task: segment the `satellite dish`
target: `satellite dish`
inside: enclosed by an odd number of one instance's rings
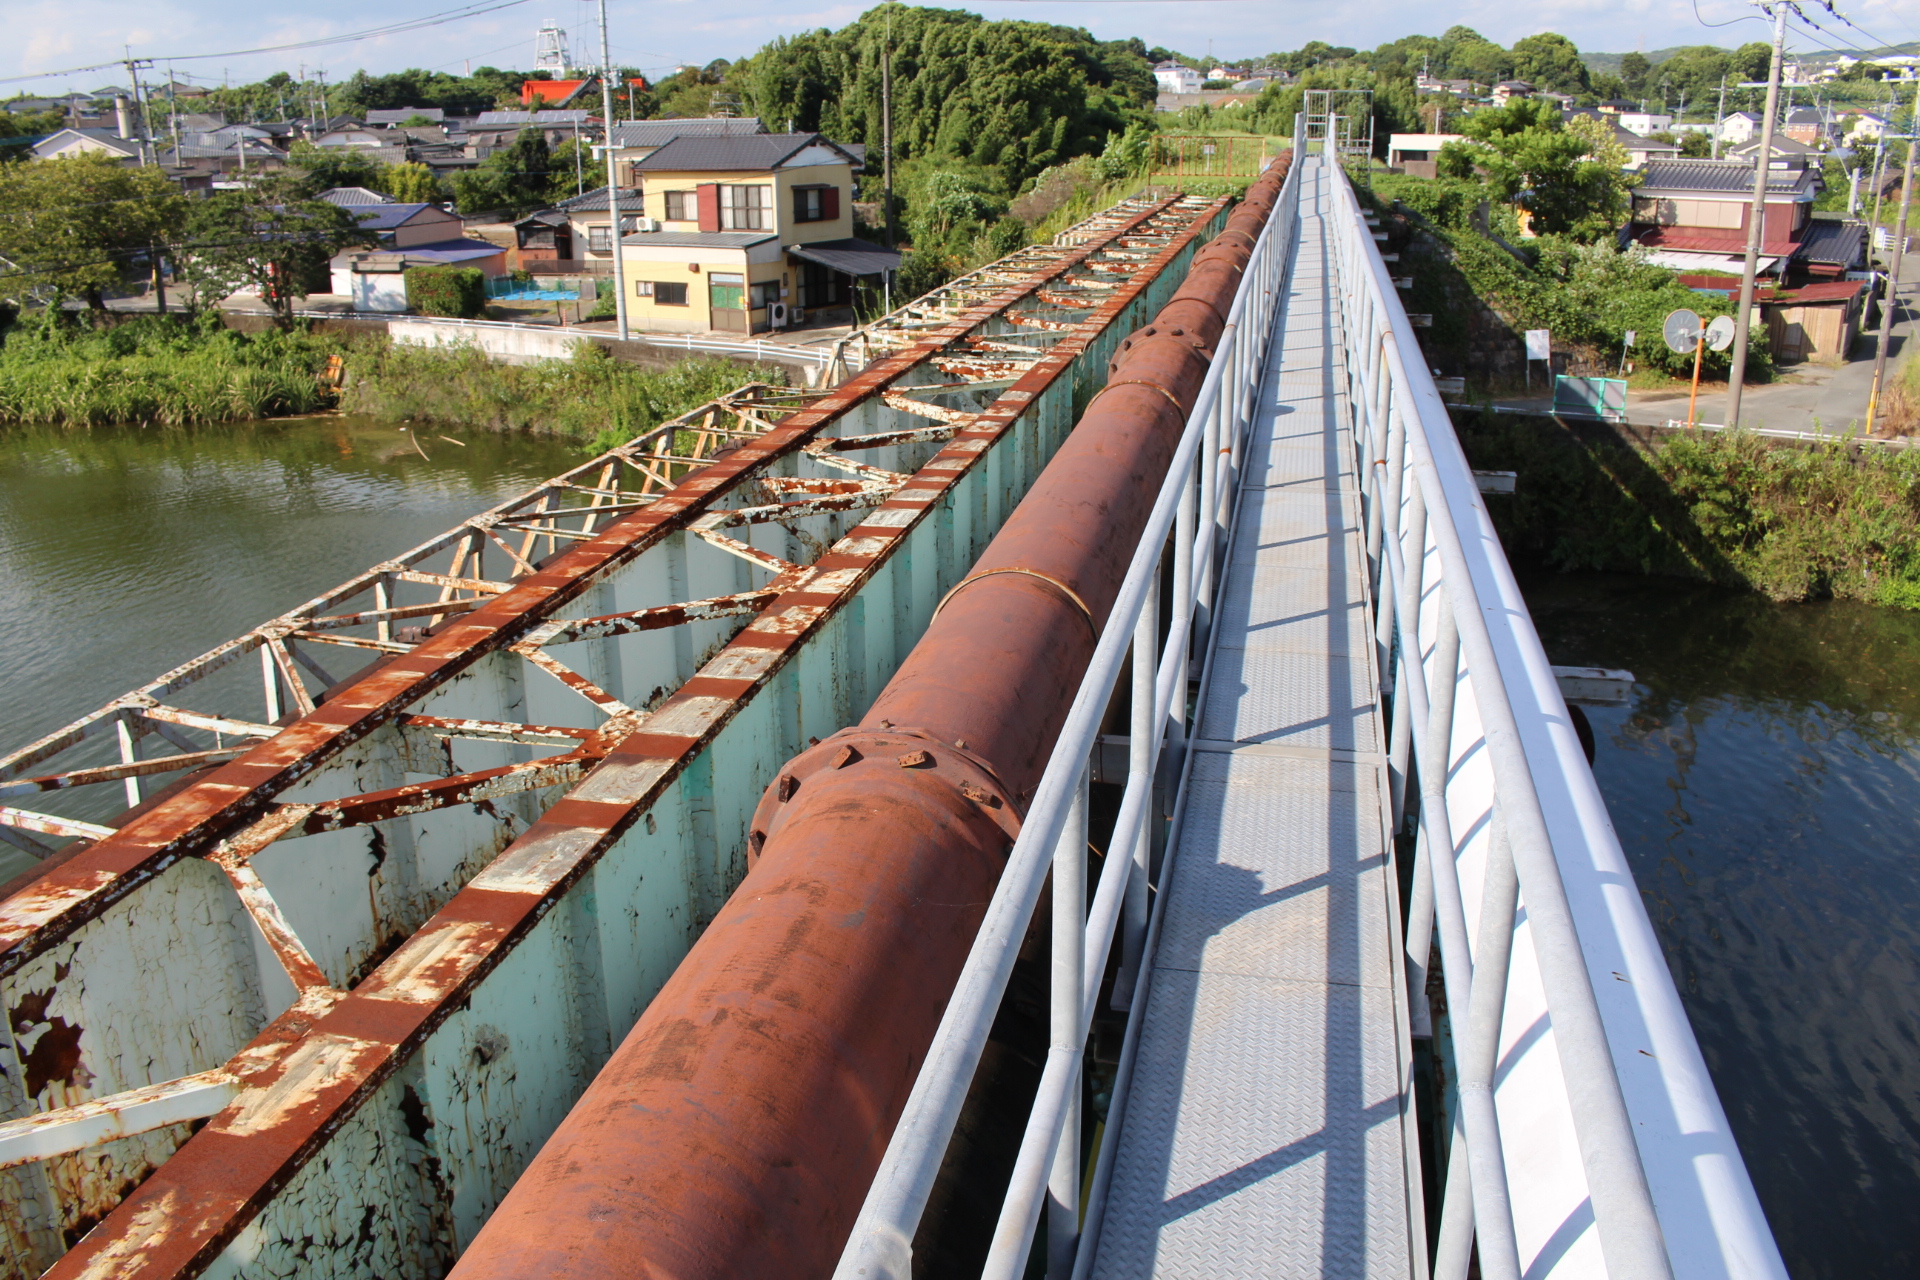
[[[1701,323],[1698,314],[1688,309],[1677,309],[1666,317],[1663,326],[1663,339],[1670,350],[1680,354],[1690,354],[1694,352],[1701,332]]]
[[[1732,343],[1735,335],[1735,323],[1732,317],[1723,315],[1712,321],[1706,329],[1705,338],[1707,347],[1717,352],[1726,350]]]

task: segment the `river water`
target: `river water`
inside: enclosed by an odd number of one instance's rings
[[[113,697],[580,461],[580,446],[546,437],[424,428],[417,448],[408,432],[372,420],[329,416],[181,430],[0,428],[0,751],[12,750],[95,709]],[[0,845],[0,881],[18,872],[11,851]]]
[[[1751,596],[1658,579],[1568,574],[1527,580],[1527,596],[1554,662],[1627,668],[1639,678],[1629,707],[1593,709],[1597,776],[1762,1199],[1795,1279],[1920,1275],[1920,927],[1920,615],[1838,603],[1777,607]],[[139,683],[578,461],[577,447],[549,439],[425,429],[419,446],[393,426],[336,417],[193,430],[0,430],[0,749],[10,749],[78,717]]]
[[[1920,724],[1920,615],[1839,602],[1782,607],[1750,595],[1652,578],[1563,574],[1522,584],[1552,662],[1631,669],[1638,681],[1628,707],[1586,709],[1596,731],[1596,777],[1790,1272],[1798,1280],[1920,1275]]]

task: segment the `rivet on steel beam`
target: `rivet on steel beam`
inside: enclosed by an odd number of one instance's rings
[[[755,859],[759,857],[764,847],[766,840],[766,832],[756,829],[749,833],[750,852]]]
[[[857,761],[862,758],[860,752],[851,745],[845,745],[834,758],[829,767],[839,769]]]
[[[914,750],[897,757],[900,768],[915,768],[925,766],[933,763],[933,758],[930,753],[924,750]]]
[[[782,802],[788,801],[799,788],[799,780],[790,772],[779,777],[776,793],[778,799]]]

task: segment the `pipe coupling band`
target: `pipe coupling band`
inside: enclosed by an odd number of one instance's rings
[[[961,590],[972,583],[988,577],[1004,574],[1018,574],[1038,579],[1053,588],[1078,608],[1087,623],[1097,643],[1099,628],[1088,606],[1079,594],[1053,576],[1025,567],[1010,566],[992,569],[969,575],[947,592],[936,606],[932,616],[936,618],[945,605]]]

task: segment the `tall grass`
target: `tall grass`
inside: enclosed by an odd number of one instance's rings
[[[602,347],[583,342],[575,358],[524,365],[497,364],[475,348],[395,346],[383,335],[344,338],[301,330],[247,335],[225,329],[217,318],[139,317],[99,331],[81,328],[55,313],[10,328],[0,349],[0,424],[195,426],[316,412],[335,403],[319,379],[331,355],[345,360],[346,382],[337,401],[343,411],[389,421],[437,422],[484,430],[531,430],[580,440],[618,443],[750,381],[785,383],[784,369],[741,366],[716,358],[691,359],[657,371],[610,359]]]
[[[69,426],[132,424],[187,426],[312,412],[324,407],[327,398],[316,378],[338,344],[304,334],[241,335],[218,327],[217,320],[183,321],[170,317],[139,317],[99,331],[74,328],[57,314],[11,328],[0,351],[0,423],[36,423]]]
[[[476,348],[395,345],[383,341],[357,343],[347,358],[347,381],[340,400],[343,411],[386,419],[455,423],[480,429],[541,431],[589,441],[620,442],[751,381],[785,383],[784,369],[745,366],[717,358],[687,359],[662,370],[650,370],[609,358],[603,347],[584,341],[572,359],[513,365],[494,363]]]

